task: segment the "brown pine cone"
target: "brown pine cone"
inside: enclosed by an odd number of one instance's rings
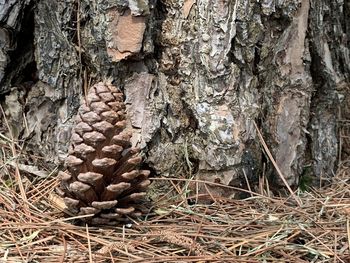
[[[146,195],[145,190],[150,183],[148,179],[150,171],[137,169],[142,161],[137,148],[132,148],[130,143],[131,133],[126,130],[125,111],[125,106],[123,102],[123,94],[113,84],[99,83],[91,87],[85,103],[79,109],[76,119],[76,124],[72,133],[69,154],[65,161],[66,171],[59,173],[61,182],[60,189],[66,205],[72,214],[82,215],[95,214],[92,218],[87,216],[86,220],[92,224],[112,224],[123,219],[127,215],[132,217],[142,214],[136,203]]]

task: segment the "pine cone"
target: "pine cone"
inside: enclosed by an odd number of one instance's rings
[[[145,190],[150,183],[148,179],[150,172],[146,170],[138,170],[137,168],[142,161],[137,148],[132,148],[130,143],[131,133],[126,130],[125,111],[125,106],[123,102],[123,94],[115,87],[110,84],[98,83],[91,88],[87,97],[85,104],[80,107],[76,119],[76,125],[73,130],[69,155],[65,161],[66,171],[59,173],[61,182],[60,191],[69,210],[77,215],[94,214],[94,216],[86,219],[92,224],[113,224],[122,219],[127,215],[131,217],[141,215],[141,209],[136,203],[146,195]]]

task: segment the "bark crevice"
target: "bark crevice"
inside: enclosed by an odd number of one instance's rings
[[[133,132],[132,143],[142,148],[147,156],[146,162],[157,174],[175,176],[180,171],[195,173],[198,179],[221,182],[230,185],[247,187],[244,172],[253,188],[261,174],[271,177],[271,182],[281,185],[272,165],[266,160],[256,133],[253,121],[257,123],[271,152],[290,185],[297,186],[301,175],[309,165],[315,178],[331,177],[335,171],[341,150],[348,156],[349,143],[345,121],[338,121],[339,105],[341,105],[343,120],[349,112],[349,97],[350,63],[349,54],[350,6],[345,0],[217,1],[202,0],[194,1],[128,1],[80,0],[80,9],[75,1],[36,1],[33,18],[34,28],[25,26],[34,1],[17,0],[15,9],[2,8],[6,14],[0,13],[0,34],[7,42],[0,45],[0,91],[2,103],[17,137],[28,141],[28,149],[45,157],[48,162],[60,163],[66,156],[74,117],[87,91],[82,89],[100,81],[110,80],[123,91],[126,106],[128,126]],[[20,33],[22,29],[30,52],[20,46]],[[15,41],[23,53],[15,60]],[[30,88],[13,88],[31,80]],[[21,64],[14,75],[9,72],[16,64]],[[214,189],[219,194],[235,195]],[[24,129],[24,115],[29,128]]]

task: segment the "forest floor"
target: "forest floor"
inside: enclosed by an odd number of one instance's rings
[[[318,189],[311,188],[303,192],[299,190],[295,192],[300,204],[293,198],[274,197],[266,188],[259,193],[248,192],[249,198],[242,200],[232,200],[206,195],[211,201],[210,205],[190,205],[189,201],[204,196],[190,196],[187,190],[188,180],[161,178],[153,179],[166,181],[173,188],[151,204],[149,214],[138,220],[119,226],[94,227],[74,224],[78,218],[68,217],[60,210],[64,204],[55,194],[55,189],[58,185],[57,172],[41,170],[36,167],[22,165],[16,162],[16,146],[3,136],[0,141],[2,152],[0,164],[0,262],[170,262],[345,262],[350,262],[350,163],[343,163],[333,181],[332,185]],[[5,156],[9,151],[11,156]]]

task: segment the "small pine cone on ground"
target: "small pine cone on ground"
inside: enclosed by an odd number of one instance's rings
[[[145,190],[150,183],[148,179],[150,171],[137,169],[143,160],[139,155],[139,149],[132,147],[130,141],[131,133],[126,130],[125,111],[125,106],[123,102],[123,95],[114,85],[103,83],[98,83],[91,88],[87,96],[86,101],[79,109],[76,119],[76,124],[72,132],[69,154],[65,161],[66,172],[59,172],[61,183],[59,191],[64,198],[65,203],[70,212],[77,215],[84,215],[93,214],[93,217],[86,217],[86,221],[92,224],[114,224],[127,216],[133,217],[141,215],[141,209],[137,203],[146,195]]]

